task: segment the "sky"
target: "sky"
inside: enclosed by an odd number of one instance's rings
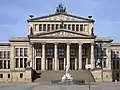
[[[120,31],[120,0],[0,0],[0,42],[8,42],[11,37],[24,37],[28,35],[28,28],[27,19],[29,19],[29,15],[31,14],[35,16],[36,17],[47,15],[55,13],[56,7],[60,4],[58,3],[62,3],[66,6],[67,10],[67,14],[68,13],[82,17],[86,17],[86,18],[90,15],[92,15],[94,20],[95,20],[94,28],[94,32],[97,37],[101,37],[110,38],[114,40],[113,42],[116,43],[120,43],[120,35],[119,37]]]

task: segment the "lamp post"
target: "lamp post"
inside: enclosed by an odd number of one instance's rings
[[[103,57],[101,60],[101,80],[103,83]],[[103,52],[102,51],[102,42],[100,42],[100,46],[101,54],[101,57]]]
[[[90,78],[90,76],[91,64],[87,64],[86,67],[86,68],[89,72],[89,85],[88,83],[89,87],[89,90],[91,90]]]

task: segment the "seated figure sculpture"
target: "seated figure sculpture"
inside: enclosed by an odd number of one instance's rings
[[[67,65],[65,67],[65,74],[62,78],[62,81],[61,82],[69,81],[73,81],[73,77],[67,72],[71,69],[69,69],[70,67],[71,66]]]

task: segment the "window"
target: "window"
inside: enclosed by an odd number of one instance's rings
[[[68,24],[68,30],[71,30],[71,24]]]
[[[112,58],[115,58],[116,56],[114,51],[112,51]]]
[[[67,24],[64,24],[64,29],[67,29]]]
[[[102,56],[106,56],[106,48],[103,48],[102,55]]]
[[[4,68],[3,67],[3,66],[2,62],[4,61],[0,60],[0,69]]]
[[[52,26],[51,30],[54,30],[54,24],[52,24]]]
[[[0,78],[3,78],[3,74],[0,74]]]
[[[76,25],[72,24],[72,30],[75,31],[75,26]]]
[[[20,68],[24,67],[23,66],[23,58],[20,58]]]
[[[20,56],[23,56],[23,48],[20,48]]]
[[[8,69],[10,69],[10,60],[8,60]]]
[[[119,58],[119,52],[117,50],[116,54],[116,58]]]
[[[38,24],[35,24],[35,31],[38,31]]]
[[[56,24],[56,31],[58,28],[58,24]]]
[[[7,59],[10,59],[10,51],[8,51],[7,55]]]
[[[83,31],[83,24],[81,24],[80,27],[80,31]]]
[[[17,48],[15,48],[15,56],[19,56],[19,49]]]
[[[41,56],[42,54],[41,48],[36,48],[36,56]]]
[[[50,31],[50,24],[48,24],[47,27],[47,31]]]
[[[2,51],[0,51],[0,59],[2,59]]]
[[[20,73],[20,78],[23,78],[23,73]]]
[[[47,56],[53,56],[53,49],[48,48],[47,51]]]
[[[76,27],[76,31],[79,31],[79,24],[77,24]]]
[[[46,31],[46,24],[43,24],[43,31]]]
[[[24,67],[27,67],[27,58],[24,58]]]
[[[70,56],[75,56],[75,49],[71,48],[73,49],[70,49]]]
[[[65,53],[64,49],[59,49],[59,56],[64,56],[65,54]]]
[[[7,51],[4,51],[4,57],[2,58],[7,59]]]
[[[98,55],[98,50],[96,46],[94,50],[95,53],[94,54],[96,58]]]
[[[6,69],[6,60],[4,60],[4,69]]]
[[[87,49],[86,48],[82,48],[82,55],[85,56],[87,55]]]
[[[8,74],[8,78],[10,78],[10,74]]]
[[[39,24],[39,31],[42,31],[42,24]]]
[[[60,23],[60,29],[64,28],[63,27],[62,23],[61,25]]]
[[[16,68],[20,67],[19,66],[19,60],[20,59],[16,58]]]
[[[27,55],[28,51],[27,53],[27,48],[24,48],[24,56],[28,56]]]

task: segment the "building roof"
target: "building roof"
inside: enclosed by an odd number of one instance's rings
[[[9,41],[8,43],[6,42],[2,43],[4,42],[0,42],[0,46],[10,46],[10,45]]]
[[[112,42],[113,40],[114,39],[106,38],[96,38],[95,41],[98,42]]]
[[[55,13],[53,14],[52,14],[44,16],[33,18],[26,20],[29,22],[40,19],[46,18],[59,15],[64,15],[76,18],[86,20],[89,22],[93,22],[94,24],[95,20],[82,17],[76,16],[71,14],[63,13]]]
[[[12,42],[16,41],[21,42],[25,42],[29,41],[29,38],[27,37],[13,37],[8,41]]]

